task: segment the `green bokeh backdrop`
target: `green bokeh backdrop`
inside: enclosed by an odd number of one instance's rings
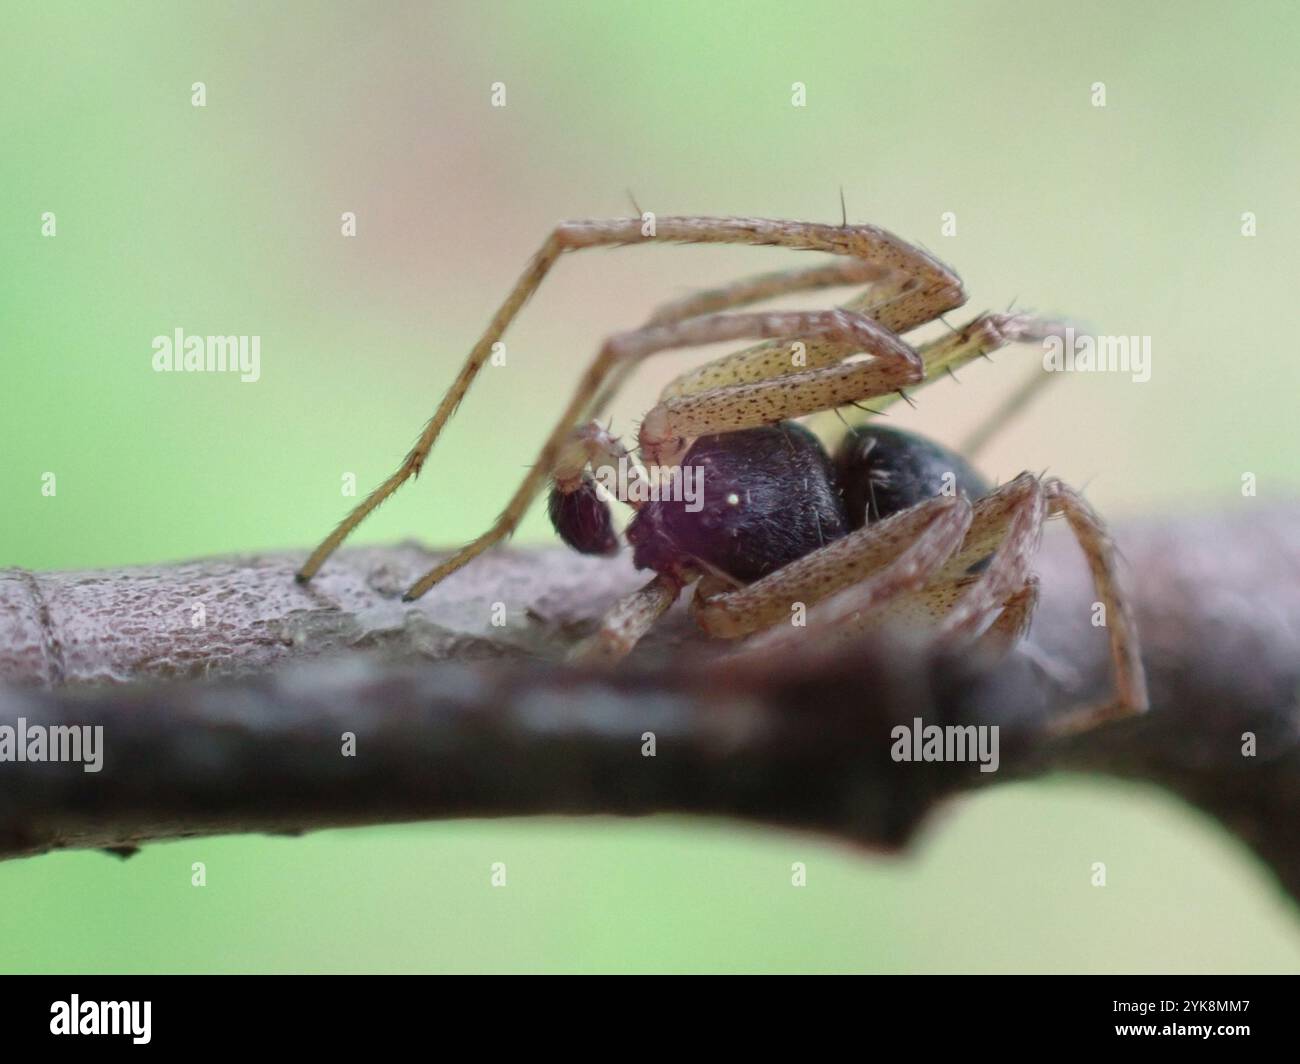
[[[107,566],[311,544],[341,515],[340,475],[353,471],[363,490],[393,468],[518,269],[558,218],[627,214],[629,188],[644,209],[838,220],[842,187],[850,214],[926,244],[967,278],[972,309],[1009,303],[1074,314],[1106,332],[1152,336],[1152,381],[1103,374],[1066,380],[992,446],[982,464],[995,476],[1046,467],[1079,484],[1110,517],[1169,508],[1258,506],[1296,490],[1293,333],[1300,79],[1293,48],[1300,22],[1294,3],[966,3],[26,4],[2,0],[0,43],[0,564],[38,568]],[[0,865],[0,971],[597,970],[1296,970],[1300,923],[1240,846],[1209,822],[1156,792],[1081,779],[1004,787],[948,810],[906,860],[872,860],[812,838],[679,820],[460,823],[277,839],[218,839],[153,846],[126,864],[98,854],[66,854]],[[653,248],[566,263],[509,336],[508,365],[483,375],[420,481],[366,524],[357,541],[464,541],[494,514],[600,336],[636,322],[666,295],[792,261],[764,250]],[[1035,353],[1021,350],[935,387],[899,419],[953,442],[1027,370]],[[151,372],[151,338],[179,327],[196,334],[259,334],[261,381]],[[698,354],[648,366],[614,414],[627,429],[668,375]],[[507,862],[509,888],[489,888],[490,862]],[[546,539],[545,518],[534,512],[519,539]],[[808,863],[809,886],[788,885],[793,860]],[[189,886],[194,860],[207,862],[208,887]],[[357,212],[358,236],[340,236],[341,212]],[[1257,474],[1259,498],[1241,497],[1241,473]],[[506,83],[507,107],[489,107],[489,85]],[[1110,870],[1106,889],[1088,885],[1096,860]],[[942,212],[956,212],[957,236],[940,235]],[[790,106],[794,81],[807,84],[807,107]],[[57,214],[57,237],[41,236],[44,211]],[[190,105],[195,81],[207,84],[207,107]],[[1106,107],[1092,107],[1092,83],[1106,83]],[[1258,236],[1241,235],[1245,211],[1258,216]],[[43,473],[57,474],[57,496],[41,495]]]

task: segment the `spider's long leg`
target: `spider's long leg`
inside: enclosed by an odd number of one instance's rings
[[[1039,544],[1047,509],[1045,495],[1038,478],[1027,472],[976,500],[971,528],[962,547],[923,595],[934,603],[939,637],[974,638],[986,625],[992,612],[1002,608],[1027,582]],[[982,571],[972,577],[970,567],[985,561]]]
[[[867,629],[900,622],[951,637],[974,637],[988,617],[1022,589],[1030,577],[1029,567],[1040,533],[1045,510],[1044,494],[1038,480],[1030,474],[1023,475],[967,506],[962,539],[925,571],[924,578],[904,586],[892,585],[885,594],[869,583],[864,591],[841,582],[835,595],[819,606],[810,607],[803,632],[774,631],[757,635],[746,644],[746,649],[766,649],[794,639],[842,639]],[[898,513],[861,531],[884,527],[943,501],[951,505],[958,500],[941,496]],[[968,571],[980,561],[987,564],[976,576]],[[769,613],[779,617],[781,603],[772,603]],[[782,605],[788,613],[789,600]]]
[[[1050,478],[1043,483],[1050,513],[1064,515],[1086,558],[1100,602],[1104,606],[1115,685],[1115,698],[1111,702],[1074,711],[1059,724],[1060,731],[1085,730],[1099,723],[1144,712],[1149,704],[1145,672],[1135,623],[1123,582],[1119,575],[1117,552],[1103,522],[1079,494],[1058,479]]]
[[[658,574],[644,586],[626,595],[612,606],[602,619],[596,632],[573,648],[567,657],[570,662],[592,663],[596,662],[611,663],[626,656],[664,613],[668,611],[680,595],[682,584],[674,577],[664,574]]]
[[[1062,321],[1023,314],[986,313],[976,318],[955,332],[918,346],[925,368],[925,383],[939,379],[949,370],[953,371],[1010,344],[1017,343],[1033,344],[1062,333],[1067,325]],[[882,412],[902,397],[893,394],[873,401],[873,409]],[[1044,372],[1042,376],[1054,376]]]
[[[651,463],[664,457],[660,450],[669,442],[757,426],[830,409],[856,401],[870,400],[878,411],[897,398],[899,386],[874,363],[839,361],[856,349],[841,337],[799,339],[809,367],[791,371],[790,354],[793,341],[784,337],[780,344],[756,347],[711,362],[678,379],[665,390],[665,399],[647,414],[640,431],[643,456]],[[1018,315],[985,314],[957,333],[919,348],[925,370],[925,377],[912,382],[918,386],[946,368],[961,365],[1009,343],[1040,339],[1058,328],[1055,322]]]
[[[854,352],[833,338],[811,341],[799,338],[785,338],[729,354],[690,370],[667,384],[661,395],[661,403],[671,406],[679,399],[741,384],[757,385],[784,377],[783,385],[796,383],[790,379],[821,367],[834,365]],[[1011,343],[1039,341],[1065,328],[1060,322],[1018,314],[986,314],[976,318],[959,331],[918,347],[925,369],[924,378],[914,384],[913,391],[943,376],[944,372],[966,364]],[[889,324],[891,305],[903,288],[869,291],[853,303],[869,306],[873,296],[879,301],[875,308],[859,311],[884,324]],[[845,402],[872,398],[872,410],[879,413],[900,399],[898,391],[850,396]],[[821,405],[794,412],[790,417],[830,408]]]
[[[817,250],[874,263],[886,271],[907,275],[913,283],[893,304],[899,320],[922,323],[962,303],[961,280],[937,259],[879,228],[865,225],[851,226],[741,218],[664,217],[656,220],[655,236],[644,236],[641,218],[561,223],[548,237],[491,320],[421,434],[397,470],[359,503],[315,550],[297,574],[301,582],[310,579],[328,557],[357,525],[408,479],[418,474],[434,443],[489,357],[492,349],[561,255],[571,251],[646,243],[704,243],[777,246],[800,250]]]
[[[809,635],[803,627],[778,628],[783,621],[790,622],[799,603],[806,607],[808,620],[817,615],[832,623],[846,615],[868,610],[877,603],[924,586],[960,546],[971,520],[971,504],[963,497],[936,497],[832,542],[753,583],[734,590],[710,594],[702,586],[692,605],[696,620],[706,632],[724,638],[735,638],[765,629],[777,630],[782,640],[792,632],[801,640]]]
[[[646,414],[639,431],[643,459],[652,464],[676,465],[693,438],[771,424],[893,393],[923,380],[916,365],[873,359],[865,361],[848,361],[746,383],[729,384],[664,400]],[[861,347],[840,343],[841,356]]]
[[[841,361],[858,350],[853,340],[838,336],[812,337],[794,334],[777,344],[758,346],[713,361],[679,378],[665,390],[665,397],[643,420],[640,439],[643,458],[650,463],[675,464],[690,440],[700,436],[734,431],[819,412],[863,400],[872,400],[878,410],[895,398],[901,387],[889,367],[872,362]],[[1010,342],[1040,338],[1056,327],[1054,323],[1019,315],[983,315],[958,333],[922,347],[920,354],[928,372],[911,383],[919,385],[943,368],[965,363]],[[797,344],[808,368],[791,368],[791,349]]]
[[[406,594],[407,600],[418,598],[437,582],[513,532],[540,487],[545,483],[579,419],[612,370],[626,361],[643,359],[661,351],[734,340],[799,335],[815,339],[826,336],[838,338],[858,350],[875,356],[870,362],[847,367],[873,376],[881,389],[897,388],[920,378],[921,362],[915,352],[892,333],[864,316],[842,311],[782,312],[710,315],[661,326],[653,326],[614,336],[606,341],[582,377],[576,391],[517,490],[490,529],[417,581]]]
[[[1020,590],[1007,599],[996,619],[977,639],[975,646],[994,657],[1002,658],[1027,636],[1039,599],[1039,582],[1036,576],[1030,576]],[[1051,668],[1045,664],[1044,669]]]
[[[1085,730],[1102,722],[1145,712],[1148,704],[1145,674],[1135,627],[1113,545],[1100,519],[1074,490],[1055,478],[1042,480],[1027,472],[975,502],[970,526],[959,549],[951,553],[920,588],[908,588],[890,596],[873,596],[874,613],[852,621],[841,599],[854,593],[848,591],[809,611],[804,639],[814,632],[824,637],[900,620],[918,622],[926,629],[937,623],[939,639],[975,639],[988,645],[1007,644],[1006,633],[996,634],[998,628],[1023,630],[1027,625],[1026,585],[1032,580],[1030,571],[1046,514],[1064,514],[1088,562],[1100,603],[1104,606],[1114,680],[1114,697],[1105,703],[1072,710],[1057,723],[1058,731]],[[771,649],[769,644],[789,640],[789,633],[774,631],[751,638],[745,650]],[[991,612],[1001,609],[1002,613],[986,628]],[[980,562],[986,562],[982,570],[971,572]],[[894,517],[915,512],[915,507]]]
[[[664,324],[706,314],[730,310],[798,292],[816,291],[822,288],[876,283],[896,276],[896,271],[875,261],[849,259],[832,261],[815,266],[767,273],[738,280],[713,288],[699,291],[663,304],[652,313],[646,324]]]
[[[868,282],[868,289],[840,308],[862,314],[899,333],[918,324],[914,310],[903,316],[894,313],[891,306],[919,283],[913,275],[885,268],[874,262],[852,259],[812,267],[759,275],[700,292],[664,304],[649,318],[649,324],[663,324],[703,314],[741,307],[796,292]],[[831,340],[804,341],[797,361],[792,343],[773,339],[720,358],[678,376],[666,386],[659,398],[705,390],[722,384],[764,379],[805,368],[831,364],[854,352]],[[635,367],[629,363],[612,374],[589,411],[589,417],[599,417]],[[925,312],[932,318],[943,313],[937,302]],[[951,297],[961,302],[961,294]]]

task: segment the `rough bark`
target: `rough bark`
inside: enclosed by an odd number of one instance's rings
[[[400,590],[435,557],[414,545],[346,550],[306,589],[290,579],[298,554],[277,554],[102,572],[0,574],[0,724],[103,724],[106,753],[101,773],[70,764],[0,762],[0,856],[23,856],[79,845],[130,851],[146,840],[216,832],[283,831],[439,817],[680,812],[732,816],[826,832],[873,847],[903,846],[936,803],[963,790],[1060,770],[1105,774],[1162,785],[1217,818],[1264,859],[1294,896],[1300,898],[1300,507],[1245,513],[1131,524],[1119,536],[1131,572],[1154,703],[1149,715],[1068,738],[1048,735],[1060,714],[1108,689],[1104,633],[1091,625],[1092,592],[1075,546],[1057,529],[1048,535],[1038,567],[1044,594],[1027,649],[1001,662],[936,657],[912,645],[875,638],[742,666],[727,661],[676,611],[634,660],[614,673],[567,668],[557,661],[609,603],[640,580],[624,560],[592,560],[554,549],[489,554],[414,605],[399,602]],[[926,724],[998,724],[1001,769],[982,774],[971,764],[894,762],[890,730],[919,716]],[[340,756],[344,732],[356,734],[356,757]],[[645,733],[655,734],[655,757],[642,756]],[[1246,733],[1255,736],[1255,756],[1242,756]]]

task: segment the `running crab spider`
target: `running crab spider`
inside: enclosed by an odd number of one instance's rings
[[[312,554],[297,575],[305,583],[363,518],[421,469],[435,441],[506,329],[561,256],[570,251],[654,242],[759,245],[828,252],[841,260],[740,281],[666,304],[640,328],[605,339],[506,508],[487,531],[419,579],[403,597],[412,601],[514,531],[530,504],[549,479],[551,518],[562,538],[579,551],[605,553],[617,547],[608,508],[590,473],[597,465],[628,462],[635,477],[667,482],[694,467],[703,477],[704,501],[698,512],[649,492],[652,501],[627,501],[636,511],[626,531],[638,566],[655,572],[651,581],[616,604],[575,656],[605,660],[622,658],[692,583],[694,616],[705,632],[758,647],[853,630],[899,614],[918,619],[940,639],[969,641],[1006,651],[1026,633],[1038,595],[1031,565],[1045,517],[1063,514],[1083,550],[1107,618],[1115,689],[1112,701],[1081,714],[1085,724],[1141,712],[1148,702],[1137,638],[1109,536],[1083,498],[1059,480],[1025,474],[991,491],[959,456],[917,437],[868,427],[851,432],[833,461],[795,418],[869,400],[885,400],[1009,343],[1042,340],[1061,326],[1022,314],[984,314],[937,340],[913,349],[900,336],[964,304],[962,281],[939,260],[878,227],[741,218],[671,217],[657,219],[648,237],[641,218],[566,222],[551,233],[496,313],[401,466],[350,513]],[[656,353],[718,342],[759,341],[673,380],[641,423],[638,440],[641,465],[596,421],[633,367]],[[734,309],[793,293],[861,283],[866,291],[837,310],[738,312]],[[801,628],[788,623],[797,606],[808,611]]]

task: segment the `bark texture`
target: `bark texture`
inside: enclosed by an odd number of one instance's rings
[[[1028,647],[1001,662],[936,656],[910,644],[874,638],[738,666],[696,632],[678,608],[627,665],[613,673],[565,667],[559,659],[615,598],[641,581],[625,560],[589,559],[558,549],[500,551],[487,555],[415,604],[400,603],[400,591],[437,556],[415,545],[346,550],[305,589],[291,580],[297,552],[98,572],[35,573],[0,569],[0,725],[103,725],[105,763],[97,774],[72,763],[0,762],[0,858],[31,855],[62,847],[100,847],[124,853],[151,839],[220,832],[284,832],[435,817],[682,812],[731,816],[825,832],[873,847],[901,847],[938,802],[965,790],[1064,769],[1160,784],[1215,817],[1267,862],[1294,897],[1300,893],[1300,506],[1264,509],[1245,499],[1242,513],[1135,523],[1122,529],[1154,704],[1146,717],[1061,739],[1050,728],[1070,707],[1105,694],[1108,681],[1104,632],[1091,626],[1093,594],[1076,547],[1059,529],[1048,533],[1038,567],[1044,593]],[[967,764],[894,762],[890,729],[919,717],[926,724],[998,724],[1001,768],[989,774]],[[341,756],[344,732],[356,735],[356,757]],[[648,732],[654,735],[655,757],[642,756]]]

